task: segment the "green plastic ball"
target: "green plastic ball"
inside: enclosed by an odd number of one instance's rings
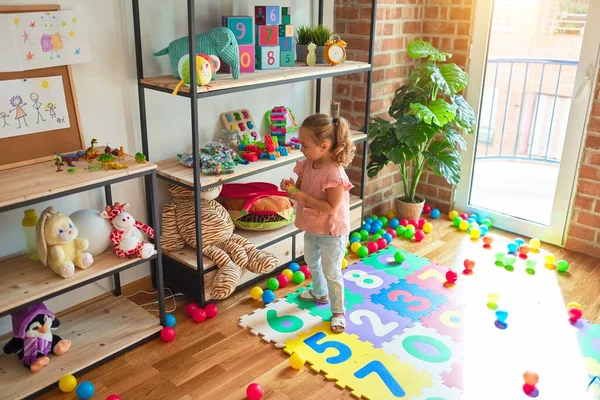
[[[507,266],[513,266],[516,261],[516,257],[515,257],[511,255],[506,255],[504,258],[504,264]]]
[[[505,253],[499,252],[495,254],[496,261],[501,262],[503,262],[504,261]]]
[[[463,220],[460,216],[456,216],[458,217],[455,217],[453,221],[453,224],[455,227],[459,227],[461,221],[463,221]]]
[[[380,237],[384,235],[387,232],[383,229],[380,229],[375,233],[381,236]]]
[[[362,240],[367,240],[369,236],[369,232],[367,230],[363,229],[359,231],[361,241]]]
[[[532,270],[535,269],[536,265],[537,265],[537,261],[533,259],[529,259],[527,260],[526,261],[526,269]]]
[[[279,287],[279,281],[275,278],[269,278],[266,283],[268,289],[272,290],[273,291],[277,290]]]
[[[364,257],[368,256],[369,252],[367,247],[366,246],[362,246],[358,249],[357,253],[360,258],[364,258]]]
[[[381,239],[381,235],[377,233],[376,233],[371,237],[371,241],[377,241],[380,237]]]
[[[346,247],[345,253],[345,257],[347,257],[349,253],[349,251]]]
[[[358,232],[354,232],[350,235],[350,239],[354,238],[361,239],[361,234]]]
[[[305,276],[303,272],[301,271],[297,271],[294,273],[292,278],[294,282],[298,284],[302,283],[305,279]]]
[[[396,228],[396,232],[397,236],[403,236],[406,229],[406,227],[402,225],[400,225]]]
[[[558,272],[565,272],[567,271],[569,267],[569,263],[566,260],[562,259],[557,262],[556,267]]]
[[[487,218],[486,218],[481,221],[481,224],[487,226],[489,230],[490,228],[491,230],[492,224],[492,223],[491,219]]]
[[[405,254],[399,251],[394,254],[394,260],[398,263],[402,263],[405,259]]]
[[[383,216],[378,219],[382,222],[383,225],[381,226],[385,227],[388,223],[389,222],[387,217]]]
[[[404,237],[408,239],[412,239],[413,238],[415,234],[415,230],[413,229],[406,229],[404,233]]]
[[[370,218],[374,221],[379,219],[380,218],[376,215],[372,215]]]

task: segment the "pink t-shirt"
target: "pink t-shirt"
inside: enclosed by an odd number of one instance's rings
[[[335,236],[341,236],[349,233],[350,229],[349,206],[349,190],[354,187],[350,181],[343,167],[332,164],[324,168],[318,169],[313,168],[313,162],[307,160],[297,161],[294,171],[302,180],[300,190],[313,197],[320,200],[326,200],[326,189],[339,186],[343,186],[345,190],[341,206],[335,214],[328,214],[306,206],[304,203],[298,203],[296,214],[295,224],[298,229],[316,234]]]

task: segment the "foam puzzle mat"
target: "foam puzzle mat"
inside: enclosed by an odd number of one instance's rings
[[[510,291],[529,290],[522,281],[502,281],[497,273],[511,274],[495,267],[493,252],[489,252],[490,267],[479,266],[473,277],[461,275],[462,269],[452,268],[460,275],[457,284],[452,289],[443,285],[448,268],[391,246],[351,264],[342,272],[345,285],[346,331],[335,335],[330,329],[331,312],[328,304],[318,304],[301,300],[298,294],[311,288],[310,284],[240,318],[240,325],[290,355],[297,351],[303,355],[311,369],[357,397],[376,400],[399,399],[409,400],[508,399],[525,399],[536,396],[540,399],[598,399],[598,383],[586,388],[593,377],[600,374],[600,326],[581,319],[574,327],[551,313],[559,305],[551,304],[520,316],[509,314],[507,329],[501,330],[494,326],[495,313],[486,306],[489,285],[511,285]],[[522,391],[524,367],[529,359],[536,359],[538,364],[531,366],[540,373],[539,393],[529,397]],[[547,351],[546,341],[524,327],[525,322],[542,326],[542,333],[573,336],[572,340]],[[553,386],[560,375],[560,368],[550,369],[560,358],[569,372],[561,376],[570,384]],[[393,257],[396,251],[405,252],[406,260],[398,264]],[[547,272],[549,277],[542,285],[550,285],[553,271],[539,271],[538,277]],[[511,311],[520,304],[516,301],[511,304],[500,303]],[[503,343],[509,335],[522,339]],[[482,379],[466,379],[467,376],[482,376]],[[488,268],[494,273],[487,275],[483,270]],[[523,273],[524,280],[535,278]],[[578,364],[570,369],[569,363]],[[502,391],[509,384],[510,390]]]

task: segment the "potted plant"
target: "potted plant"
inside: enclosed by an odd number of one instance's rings
[[[467,85],[468,75],[454,63],[442,63],[453,55],[438,50],[431,43],[421,40],[416,40],[409,43],[407,50],[409,57],[420,61],[410,75],[409,82],[397,89],[388,112],[392,121],[374,117],[369,124],[370,150],[371,154],[367,169],[368,176],[373,178],[390,162],[395,166],[401,175],[404,189],[404,196],[395,199],[396,212],[400,218],[418,219],[423,209],[424,198],[416,194],[417,187],[423,172],[429,169],[436,175],[442,177],[450,184],[454,185],[459,182],[461,175],[461,151],[466,150],[466,142],[462,134],[474,134],[475,112],[460,93]]]
[[[297,28],[296,43],[296,60],[301,61],[305,61],[308,54],[308,49],[307,47],[311,42],[317,44],[316,53],[316,64],[326,64],[323,54],[325,48],[325,44],[330,38],[333,33],[331,29],[321,25],[309,26],[311,25],[303,25]]]

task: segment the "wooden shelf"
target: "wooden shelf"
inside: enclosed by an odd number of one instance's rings
[[[159,319],[125,298],[108,297],[59,317],[61,324],[55,333],[64,339],[71,339],[72,348],[62,356],[50,355],[50,362],[47,367],[34,374],[22,365],[16,355],[0,355],[0,391],[2,398],[15,399],[30,396],[43,389],[58,382],[62,376],[80,371],[153,335],[161,330]]]
[[[234,173],[223,175],[211,175],[201,174],[200,179],[202,187],[209,187],[235,180],[240,178],[272,169],[291,163],[304,157],[300,150],[294,150],[287,156],[283,156],[276,160],[261,160],[244,165],[237,165]],[[188,187],[193,188],[194,182],[193,169],[183,166],[175,157],[156,163],[158,164],[157,175],[168,180]],[[354,142],[358,142],[366,139],[366,134],[356,131],[352,131],[352,137]]]
[[[315,79],[363,72],[371,70],[371,64],[352,61],[347,61],[343,64],[337,66],[319,65],[309,67],[302,63],[298,63],[293,67],[285,67],[275,70],[258,71],[251,73],[241,73],[238,79],[233,79],[230,74],[218,75],[216,80],[211,82],[206,86],[202,86],[197,89],[199,98],[212,96],[254,89]],[[180,80],[170,75],[145,78],[140,80],[140,85],[145,88],[172,93]],[[182,96],[190,97],[190,88],[183,85],[177,93]]]
[[[274,231],[248,231],[236,229],[235,233],[246,238],[256,246],[261,248],[268,244],[300,232],[293,223]],[[185,245],[183,249],[176,252],[167,252],[163,251],[164,254],[195,270],[199,267],[197,266],[196,249],[189,246]],[[362,200],[357,196],[351,195],[350,202],[350,209],[355,208],[362,204]],[[203,256],[203,267],[205,271],[210,269],[216,265],[211,259]]]
[[[33,301],[40,300],[65,292],[73,288],[115,273],[119,271],[147,261],[136,258],[130,259],[120,259],[114,253],[111,246],[107,250],[95,258],[93,265],[85,270],[76,268],[75,273],[72,277],[65,279],[55,274],[50,268],[45,266],[39,261],[32,261],[27,256],[22,254],[0,259],[0,316],[13,309]]]
[[[69,167],[64,166],[62,172],[57,172],[53,161],[49,161],[0,171],[0,212],[35,202],[66,195],[70,192],[79,192],[111,183],[111,181],[119,181],[135,175],[143,174],[156,168],[156,164],[148,162],[144,163],[137,163],[131,155],[126,155],[124,160],[119,162],[128,165],[127,169],[88,171],[84,170],[89,164],[84,160],[73,162],[78,169],[78,172],[70,173],[65,170]]]

